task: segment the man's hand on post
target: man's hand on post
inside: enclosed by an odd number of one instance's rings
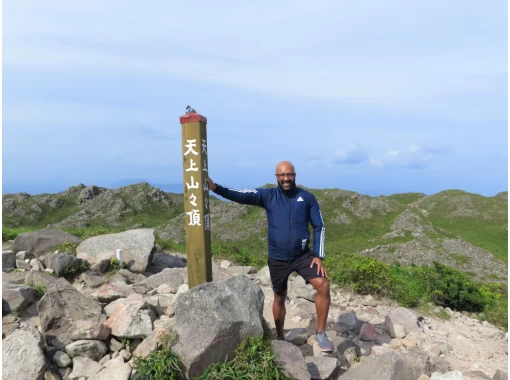
[[[204,179],[206,180],[208,187],[209,190],[213,191],[217,188],[216,187],[215,183],[209,178]]]
[[[312,260],[310,267],[311,268],[315,265],[317,265],[317,274],[321,273],[323,277],[327,277],[326,271],[322,261],[320,258],[316,257]]]

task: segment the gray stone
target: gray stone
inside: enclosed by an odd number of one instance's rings
[[[430,379],[431,380],[466,380],[460,371],[449,371],[451,372],[443,373],[435,372],[431,374]]]
[[[110,329],[101,322],[86,320],[79,320],[72,323],[72,327],[70,329],[70,338],[73,340],[88,340],[86,339],[95,340],[106,340],[110,333]]]
[[[464,375],[465,380],[492,380],[492,378],[481,371],[470,371],[466,372],[463,372],[463,377]]]
[[[419,314],[412,310],[402,307],[398,307],[389,311],[385,319],[386,326],[388,330],[391,323],[404,325],[406,333],[416,332],[418,333],[423,332],[418,323]]]
[[[276,357],[275,359],[281,366],[285,375],[297,380],[311,380],[311,375],[302,353],[298,348],[290,343],[285,341],[273,340],[272,343],[272,351]]]
[[[508,380],[508,374],[506,371],[499,369],[498,369],[494,375],[493,378],[493,380]]]
[[[271,285],[271,280],[268,266],[265,266],[259,270],[255,275],[255,280],[261,284],[267,286]]]
[[[104,369],[104,366],[91,359],[87,357],[81,356],[73,358],[73,369],[69,377],[70,380],[77,380],[81,378],[88,379]]]
[[[44,261],[45,265],[46,265],[47,269],[52,269],[58,275],[65,273],[67,269],[73,266],[85,265],[84,261],[71,254],[65,253],[64,254],[58,253],[53,253],[47,257]]]
[[[123,303],[119,303],[111,315],[103,324],[111,329],[111,334],[117,337],[134,338],[144,338],[152,332],[153,328],[153,322],[156,318],[146,301],[142,299],[140,300],[141,296],[137,294],[134,294],[126,298],[126,299]]]
[[[37,295],[35,291],[32,287],[24,285],[10,284],[3,284],[2,293],[2,301],[3,314],[14,312],[19,314],[28,307],[37,301]]]
[[[20,251],[16,253],[16,259],[21,260],[32,259],[33,257],[33,256],[29,254],[25,251]]]
[[[101,341],[97,340],[78,340],[66,346],[65,351],[72,359],[78,356],[84,356],[89,358],[95,361],[98,361],[106,354],[107,350],[106,344]]]
[[[356,315],[353,311],[349,311],[351,312],[345,312],[339,315],[336,320],[336,324],[342,329],[346,331],[355,331],[358,326],[359,321]]]
[[[25,272],[13,272],[7,273],[3,272],[2,275],[2,281],[6,283],[13,284],[21,284],[25,283],[25,279],[27,275],[28,272],[24,271]]]
[[[233,275],[247,275],[245,276],[257,274],[257,272],[256,268],[252,266],[235,266],[231,265],[225,270],[229,273]]]
[[[16,268],[16,253],[10,250],[8,251],[3,251],[2,254],[2,269],[4,272],[8,270],[12,270]]]
[[[71,366],[72,362],[72,360],[70,356],[66,353],[62,351],[56,351],[52,358],[52,362],[61,368],[65,368]]]
[[[46,365],[44,353],[44,342],[43,337],[36,327],[22,323],[19,329],[13,332],[2,341],[2,379],[7,380],[30,379],[40,379],[44,376]]]
[[[151,289],[155,289],[164,284],[175,289],[175,294],[179,286],[187,282],[187,277],[188,273],[186,268],[166,268],[161,272],[149,277],[145,280],[139,283],[141,284],[145,284]]]
[[[124,298],[130,295],[135,293],[131,287],[125,283],[119,282],[115,282],[117,283],[105,284],[101,286],[96,293],[95,297],[99,302],[106,303],[110,303],[120,298]]]
[[[30,270],[32,269],[32,266],[28,263],[23,260],[16,259],[16,268],[29,271]]]
[[[108,259],[116,257],[116,249],[122,249],[123,260],[131,272],[144,273],[152,259],[155,248],[155,244],[154,229],[148,228],[142,228],[125,231],[120,233],[97,236],[89,238],[78,245],[77,250],[77,257],[87,260],[89,263],[94,264],[104,259]]]
[[[120,269],[118,273],[126,278],[126,283],[131,284],[137,284],[147,279],[148,278],[144,275],[140,273],[134,273],[126,269]]]
[[[264,295],[262,291],[255,283],[243,276],[234,276],[225,280],[209,282],[196,286],[185,293],[180,294],[176,299],[177,305],[175,309],[175,330],[178,334],[180,340],[172,350],[180,357],[186,369],[187,376],[192,377],[201,373],[210,365],[218,360],[231,359],[235,350],[242,340],[250,336],[254,337],[263,336],[262,320],[264,301]]]
[[[307,288],[305,280],[301,276],[297,276],[292,282],[289,288],[289,293],[294,296],[308,300],[312,302],[314,302],[316,297],[316,292]]]
[[[80,275],[81,280],[83,280],[88,286],[92,288],[96,288],[102,285],[106,280],[104,276],[95,275],[90,272],[85,272]]]
[[[91,266],[91,272],[98,274],[102,274],[106,272],[107,272],[108,268],[110,264],[110,259],[104,259],[97,262]]]
[[[47,288],[48,288],[52,285],[58,281],[58,278],[49,274],[35,270],[31,269],[28,273],[25,278],[25,283],[27,284],[31,284],[37,286],[43,286]]]
[[[387,327],[389,334],[390,338],[404,338],[406,335],[406,330],[404,325],[396,323],[390,322],[392,321],[387,321]]]
[[[306,356],[305,361],[312,380],[328,380],[332,378],[336,378],[339,372],[340,368],[340,362],[337,358],[331,357],[322,357]]]
[[[36,258],[48,252],[53,252],[56,246],[66,243],[80,243],[81,239],[61,230],[49,229],[41,229],[43,230],[22,233],[17,236],[13,244],[12,249],[15,251],[25,251]]]
[[[44,295],[38,303],[38,309],[41,327],[47,338],[59,338],[66,335],[73,322],[77,320],[89,320],[93,322],[101,322],[101,313],[102,309],[98,302],[82,294],[64,279],[60,278],[57,282],[49,287]]]
[[[186,262],[180,258],[177,257],[170,254],[162,253],[155,253],[153,258],[152,261],[152,265],[155,266],[159,266],[165,268],[185,268],[186,266]]]
[[[120,380],[129,380],[131,372],[131,367],[128,363],[124,363],[124,359],[121,357],[117,357],[119,358],[108,361],[105,365],[105,369],[90,377],[88,380],[113,380],[111,379]]]
[[[284,336],[286,341],[295,345],[301,345],[305,344],[309,336],[308,330],[304,328],[296,328],[292,329],[284,330]]]

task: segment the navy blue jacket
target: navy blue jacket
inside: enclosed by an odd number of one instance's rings
[[[229,200],[242,204],[259,206],[266,210],[268,229],[268,254],[271,258],[290,261],[305,253],[309,252],[310,234],[308,228],[309,221],[313,229],[313,247],[312,254],[324,260],[324,249],[325,229],[319,205],[314,195],[306,190],[296,187],[292,190],[284,192],[279,187],[271,188],[239,189],[227,188],[216,184],[215,193]]]

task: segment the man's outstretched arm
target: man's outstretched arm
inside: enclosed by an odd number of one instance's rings
[[[242,204],[259,206],[264,208],[264,201],[262,191],[259,189],[236,189],[224,187],[218,184],[216,184],[208,177],[206,180],[209,190],[229,200]]]

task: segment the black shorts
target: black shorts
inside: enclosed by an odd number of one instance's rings
[[[283,291],[287,289],[287,284],[290,274],[295,271],[302,277],[308,285],[310,279],[319,278],[325,278],[321,273],[317,274],[317,264],[310,268],[313,258],[318,257],[309,252],[302,255],[290,262],[287,260],[278,260],[268,257],[268,264],[272,285],[274,291]]]

